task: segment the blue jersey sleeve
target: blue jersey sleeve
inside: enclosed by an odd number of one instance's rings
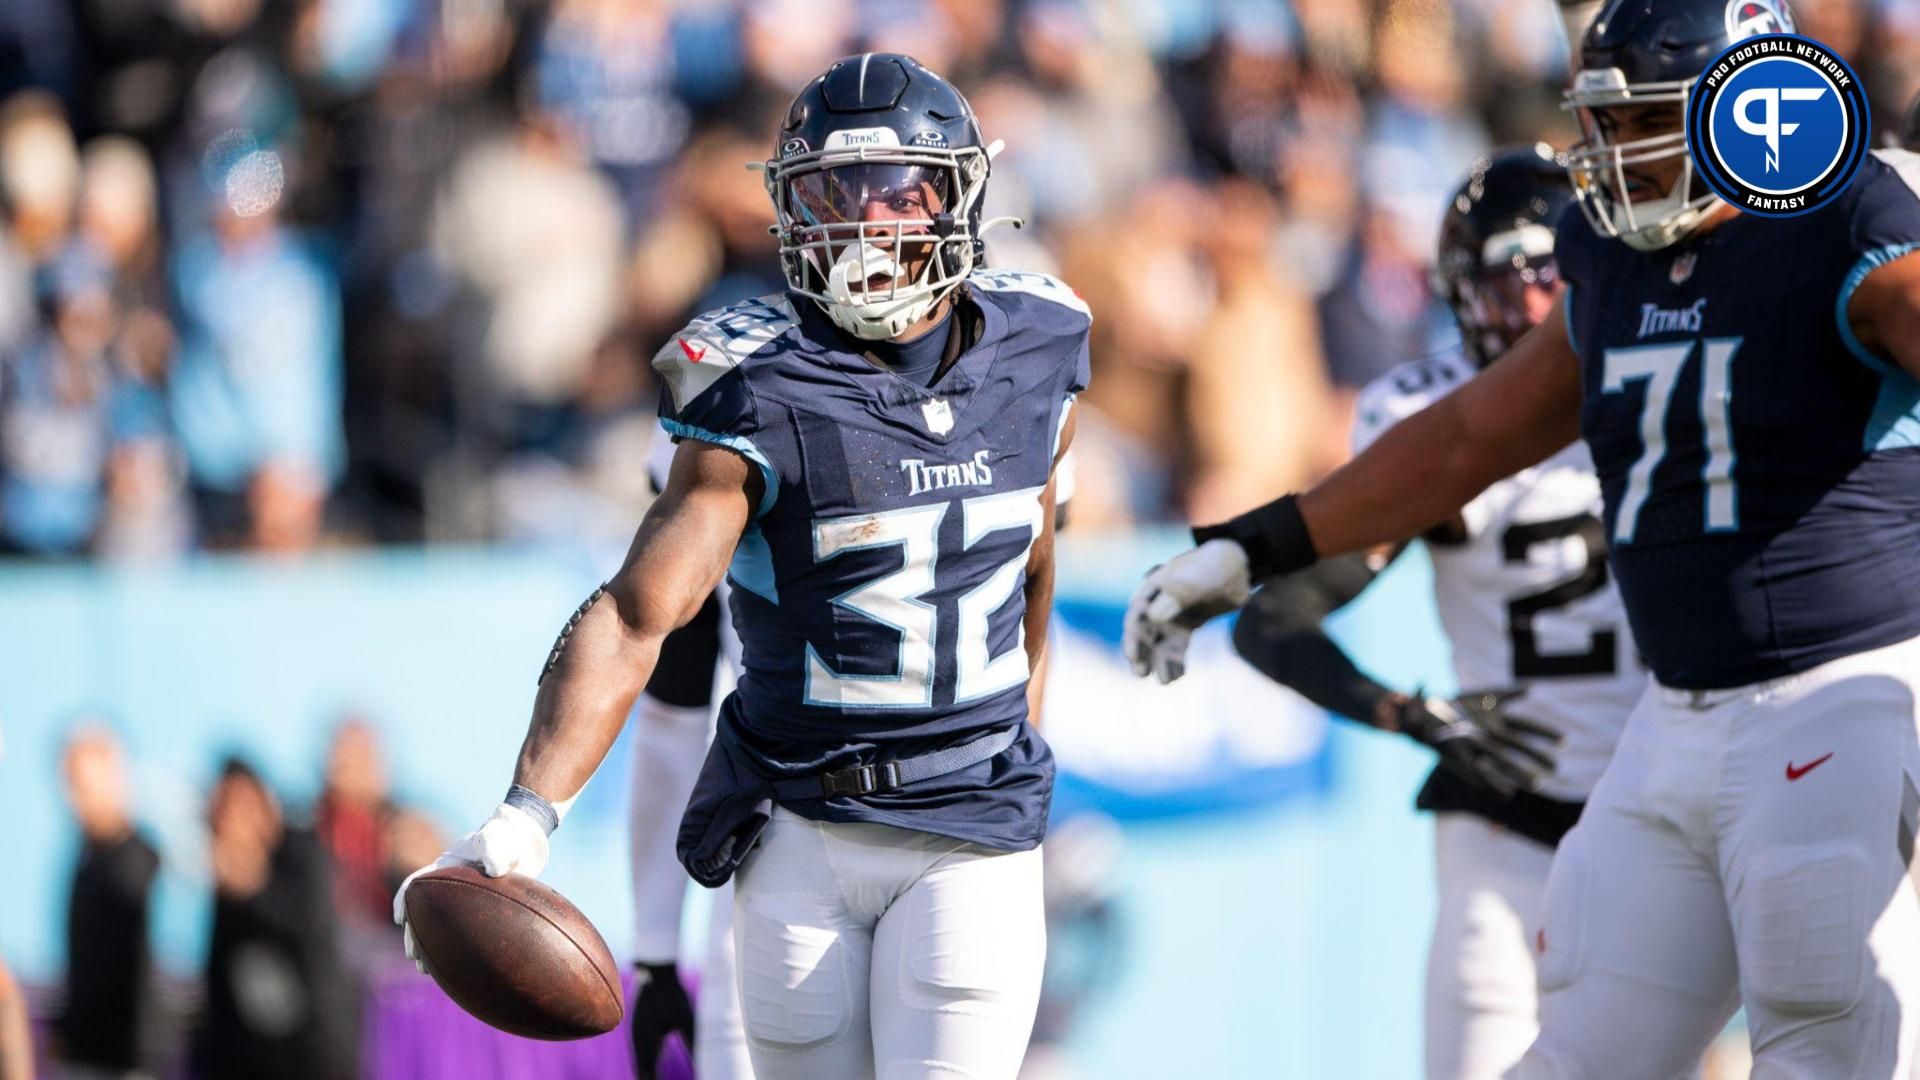
[[[766,341],[729,332],[725,321],[732,309],[699,318],[667,342],[653,358],[653,365],[666,384],[658,412],[663,429],[675,439],[694,439],[723,446],[739,453],[759,468],[765,489],[755,514],[759,518],[772,508],[780,489],[778,471],[757,440],[763,423],[744,363]]]
[[[1849,224],[1853,249],[1858,258],[1890,249],[1912,250],[1920,241],[1920,155],[1909,151],[1888,149],[1874,153],[1869,164],[1856,181],[1858,188]]]
[[[1870,272],[1892,261],[1920,250],[1920,155],[1909,151],[1888,149],[1874,152],[1864,165],[1849,196],[1848,235],[1852,265],[1841,284],[1834,311],[1839,332],[1849,351],[1864,364],[1887,375],[1893,372],[1890,363],[1868,350],[1855,336],[1847,310],[1854,293]]]
[[[1084,331],[1080,336],[1076,346],[1067,391],[1072,396],[1084,391],[1090,383],[1091,377],[1090,354],[1090,334]]]

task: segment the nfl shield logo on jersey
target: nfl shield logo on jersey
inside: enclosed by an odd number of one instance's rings
[[[1675,258],[1670,267],[1668,276],[1671,282],[1676,285],[1685,283],[1692,275],[1697,259],[1696,252],[1686,252]]]
[[[944,435],[952,430],[954,422],[950,405],[945,399],[935,398],[922,403],[923,416],[930,432],[936,435]]]

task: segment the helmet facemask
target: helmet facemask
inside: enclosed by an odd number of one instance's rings
[[[1568,168],[1577,200],[1587,221],[1599,235],[1617,238],[1638,251],[1655,251],[1674,244],[1695,228],[1718,198],[1696,176],[1683,125],[1688,98],[1695,80],[1630,84],[1618,68],[1581,70],[1565,97],[1565,107],[1577,113],[1587,138],[1568,152]],[[1677,124],[1671,132],[1614,143],[1600,118],[1601,110],[1672,104]],[[1667,191],[1658,197],[1633,199],[1630,173],[1678,158],[1681,166]]]
[[[974,230],[989,168],[986,150],[883,146],[864,146],[799,154],[767,164],[765,176],[778,220],[779,253],[789,287],[819,304],[842,330],[865,341],[895,338],[919,321],[967,277],[976,263],[980,240]]]

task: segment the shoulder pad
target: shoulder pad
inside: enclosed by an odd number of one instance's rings
[[[797,321],[789,299],[783,294],[773,294],[736,303],[698,316],[670,339],[655,355],[651,365],[666,380],[674,408],[683,409],[721,377],[791,329]]]
[[[1356,397],[1352,441],[1354,453],[1362,451],[1393,425],[1440,399],[1473,376],[1476,370],[1461,356],[1448,351],[1400,365],[1368,383]]]
[[[991,292],[1019,292],[1040,298],[1075,311],[1091,320],[1091,310],[1084,300],[1061,280],[1043,273],[1006,269],[982,269],[974,272],[968,279],[974,286]]]

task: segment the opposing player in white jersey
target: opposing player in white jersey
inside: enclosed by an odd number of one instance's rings
[[[1327,709],[1433,746],[1441,759],[1417,797],[1417,807],[1435,813],[1438,905],[1425,986],[1425,1055],[1427,1080],[1494,1080],[1519,1060],[1538,1030],[1532,932],[1555,846],[1577,819],[1647,678],[1632,649],[1620,600],[1607,574],[1599,486],[1584,444],[1575,443],[1538,465],[1497,483],[1424,537],[1433,566],[1434,596],[1462,694],[1451,701],[1395,692],[1364,674],[1321,628],[1321,619],[1356,596],[1406,545],[1327,560],[1304,572],[1272,580],[1254,595],[1234,629],[1235,646],[1251,664]],[[1399,421],[1458,388],[1544,317],[1559,291],[1552,227],[1572,197],[1566,172],[1545,146],[1505,151],[1476,164],[1445,215],[1436,276],[1460,328],[1463,347],[1402,365],[1365,387],[1358,399],[1353,440],[1358,452]],[[1559,734],[1557,762],[1544,756]]]

